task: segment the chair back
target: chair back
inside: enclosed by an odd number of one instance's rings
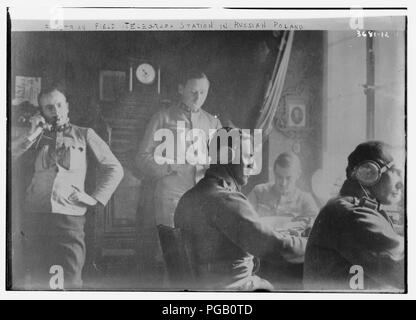
[[[183,240],[182,234],[180,229],[163,225],[157,225],[162,251],[166,266],[170,284],[181,289],[187,289],[190,285],[194,283],[195,278],[187,248]]]

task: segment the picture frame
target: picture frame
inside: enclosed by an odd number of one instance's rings
[[[303,99],[296,97],[287,97],[286,102],[287,118],[286,127],[292,129],[305,129],[307,126],[307,109],[305,101]]]
[[[43,78],[39,77],[15,76],[15,96],[12,102],[13,105],[18,105],[24,102],[27,102],[34,106],[38,107],[38,96],[41,91],[41,82]]]
[[[124,89],[126,81],[126,72],[122,71],[101,70],[99,78],[99,97],[101,101],[105,101],[110,102],[115,101],[119,99]]]

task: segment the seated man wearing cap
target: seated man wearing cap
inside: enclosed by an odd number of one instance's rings
[[[285,260],[303,256],[307,239],[277,232],[268,225],[261,222],[253,207],[241,191],[241,187],[246,184],[254,166],[254,158],[251,152],[252,148],[252,142],[250,136],[244,135],[239,129],[221,128],[212,138],[209,149],[211,160],[209,168],[202,179],[180,199],[174,215],[175,226],[181,229],[185,244],[189,250],[191,262],[197,278],[195,283],[189,283],[190,287],[197,289],[218,290],[243,290],[272,289],[271,283],[255,275],[256,271],[256,257],[278,264]],[[235,146],[230,139],[221,139],[221,132],[226,134],[236,129],[238,142]],[[211,157],[213,150],[216,150],[217,157]],[[223,154],[226,159],[222,161]]]
[[[400,170],[395,166],[389,146],[382,142],[376,141],[361,143],[349,156],[346,172],[347,177],[341,189],[338,197],[329,201],[321,211],[316,219],[309,238],[305,255],[304,272],[304,288],[310,290],[379,290],[400,291],[404,289],[404,238],[395,232],[392,221],[383,209],[383,205],[391,205],[401,200],[403,185]]]

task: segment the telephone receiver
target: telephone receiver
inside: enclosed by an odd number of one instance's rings
[[[17,116],[17,125],[21,126],[30,127],[31,125],[30,120],[33,116],[37,115],[41,115],[45,120],[45,121],[38,124],[38,127],[50,132],[55,131],[57,126],[56,124],[57,120],[56,118],[51,121],[47,121],[46,118],[42,112],[42,111],[32,105],[26,104],[21,107],[21,110]]]
[[[56,131],[57,126],[55,126],[57,125],[49,122],[40,122],[38,126],[40,127],[44,130],[50,132],[52,132]]]
[[[42,128],[44,130],[50,132],[55,132],[57,129],[57,118],[55,117],[51,120],[48,121],[45,116],[44,116],[42,112],[38,112],[38,114],[42,116],[45,120],[45,122],[40,122],[38,126]]]

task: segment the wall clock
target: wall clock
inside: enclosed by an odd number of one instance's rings
[[[129,58],[129,92],[132,93],[142,95],[152,94],[156,93],[160,96],[161,84],[161,73],[160,66],[153,61],[147,59],[141,58]]]
[[[137,67],[136,72],[136,77],[139,82],[143,84],[152,84],[154,81],[156,77],[156,72],[154,68],[151,64],[147,63],[142,63]]]

